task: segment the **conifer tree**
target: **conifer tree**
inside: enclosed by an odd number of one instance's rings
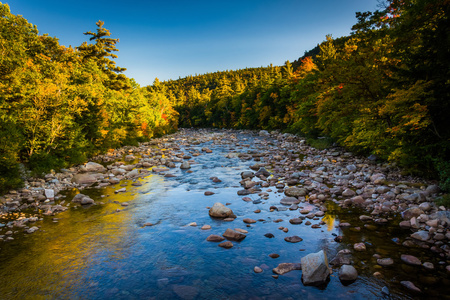
[[[107,74],[109,81],[105,84],[110,88],[116,90],[128,89],[131,88],[130,84],[126,77],[120,73],[126,71],[126,68],[122,68],[116,65],[114,59],[118,57],[114,52],[118,52],[116,45],[119,41],[119,39],[110,38],[111,34],[108,29],[103,28],[104,22],[99,20],[96,24],[98,27],[96,33],[89,31],[83,34],[90,36],[90,41],[95,41],[95,44],[89,44],[85,42],[77,48],[80,52],[84,61],[91,59],[95,60],[102,71]]]

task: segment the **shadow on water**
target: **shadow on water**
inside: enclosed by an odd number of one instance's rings
[[[396,226],[377,225],[372,223],[365,227],[358,217],[364,213],[356,210],[343,210],[330,201],[321,228],[314,229],[304,224],[290,225],[288,219],[299,216],[299,212],[286,210],[268,211],[271,205],[280,206],[279,202],[283,195],[275,191],[269,192],[270,197],[258,204],[242,201],[242,197],[237,195],[241,173],[255,162],[225,157],[227,153],[257,150],[258,144],[254,143],[250,135],[235,139],[252,146],[246,147],[232,143],[223,145],[211,142],[189,147],[191,151],[200,151],[201,147],[210,147],[214,152],[193,157],[191,172],[177,168],[167,171],[177,177],[166,178],[163,174],[153,174],[141,179],[142,186],[134,187],[129,180],[120,185],[82,191],[95,199],[97,204],[88,208],[73,206],[65,212],[37,223],[42,228],[32,235],[18,234],[16,240],[0,245],[0,294],[2,299],[334,299],[383,299],[381,289],[387,285],[392,295],[384,299],[406,299],[415,297],[399,286],[401,280],[413,281],[430,296],[447,298],[449,281],[443,270],[431,273],[401,263],[399,254],[406,253],[418,256],[424,261],[434,262],[438,269],[436,259],[428,252],[418,248],[406,248],[393,242],[393,238],[405,239],[407,235]],[[271,269],[283,262],[299,262],[302,256],[324,249],[331,260],[341,249],[353,249],[353,244],[362,241],[367,245],[367,252],[353,252],[353,260],[360,277],[352,284],[345,286],[339,281],[336,268],[327,285],[321,288],[304,286],[301,281],[301,271],[293,271],[275,279]],[[249,231],[243,242],[234,242],[233,249],[224,249],[205,239],[211,234],[221,235],[228,228],[240,228]],[[233,223],[210,218],[206,209],[216,202],[227,203],[238,217]],[[394,268],[384,268],[377,265],[373,254],[394,258]],[[284,237],[299,235],[304,241],[294,244],[285,242]],[[247,225],[242,222],[243,217],[258,220],[255,224]],[[337,226],[342,219],[353,226],[341,229]],[[343,243],[334,242],[335,235],[343,235]],[[257,265],[264,271],[258,275],[252,270]],[[221,179],[221,183],[214,183],[209,179],[214,176]],[[212,226],[211,230],[200,230],[205,223]],[[113,193],[124,185],[125,193]],[[372,275],[377,271],[384,275],[380,279]],[[206,190],[215,192],[213,196],[204,196]],[[275,259],[268,257],[273,252],[281,256]],[[281,231],[279,226],[289,228],[288,234]],[[259,199],[257,194],[249,195],[253,200]],[[265,237],[265,233],[272,233],[274,238]],[[70,199],[74,195],[69,192],[66,199]],[[198,226],[186,226],[195,221]],[[301,203],[300,206],[307,207],[309,203]],[[314,225],[321,220],[311,220]],[[262,211],[257,214],[253,212],[257,209]],[[143,226],[150,222],[154,226]]]

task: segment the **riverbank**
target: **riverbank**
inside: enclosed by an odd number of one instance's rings
[[[4,241],[13,241],[16,235],[39,232],[42,219],[57,219],[56,214],[81,207],[90,209],[107,204],[108,195],[96,197],[83,190],[107,189],[117,195],[129,193],[130,187],[140,188],[151,174],[166,179],[187,177],[189,173],[202,171],[193,168],[201,156],[214,155],[215,147],[228,147],[224,157],[230,161],[246,162],[250,168],[241,170],[238,182],[222,181],[220,172],[201,184],[222,184],[218,189],[207,188],[204,192],[205,197],[213,197],[222,190],[233,187],[240,187],[236,192],[237,201],[259,206],[254,212],[256,216],[285,213],[285,217],[272,220],[273,224],[290,219],[280,230],[292,237],[289,227],[299,225],[313,231],[330,227],[337,231],[331,242],[338,244],[353,234],[368,231],[381,232],[386,228],[396,228],[407,235],[403,238],[389,235],[383,238],[396,245],[403,256],[392,253],[377,253],[369,241],[360,236],[350,244],[348,251],[364,251],[371,254],[375,264],[383,268],[371,274],[376,277],[382,275],[384,268],[394,267],[404,261],[408,265],[419,264],[418,272],[433,272],[441,277],[449,272],[449,212],[445,207],[437,206],[434,201],[440,192],[434,183],[402,177],[398,170],[386,164],[379,164],[367,158],[355,157],[339,148],[317,150],[306,145],[305,140],[293,135],[262,131],[258,132],[223,130],[181,130],[175,134],[154,140],[136,147],[125,147],[94,158],[88,163],[58,173],[46,175],[43,180],[28,180],[24,189],[13,191],[2,198],[3,219],[0,234]],[[330,222],[330,210],[353,211],[359,214],[354,218]],[[408,249],[424,249],[434,257],[433,261],[410,258]],[[245,225],[256,226],[261,222],[267,222],[267,218],[246,218],[235,210],[235,223],[243,217]],[[117,213],[129,206],[131,199],[120,203]],[[154,222],[142,222],[141,226],[153,226]],[[416,285],[405,287],[413,292]],[[333,267],[337,268],[341,265],[334,260]],[[211,167],[203,164],[203,171]],[[259,265],[261,271],[267,267]],[[359,259],[354,265],[360,266]],[[193,214],[192,223],[197,218]]]

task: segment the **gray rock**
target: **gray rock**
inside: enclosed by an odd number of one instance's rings
[[[356,171],[357,167],[353,164],[349,165],[348,166],[347,164],[346,169],[351,172]]]
[[[260,130],[259,132],[259,136],[262,136],[266,137],[270,136],[270,133],[266,130]]]
[[[301,258],[302,272],[302,278],[304,285],[319,285],[325,283],[329,276],[331,272],[328,264],[328,260],[325,252],[322,250],[317,253],[312,253],[306,256]]]
[[[421,211],[427,212],[431,210],[432,208],[431,203],[427,202],[424,202],[419,205],[419,209],[423,210]]]
[[[436,219],[440,221],[440,222],[444,222],[448,225],[450,225],[450,211],[440,211],[436,213],[435,213],[430,216],[430,219]]]
[[[358,276],[358,272],[357,271],[353,266],[349,265],[343,265],[339,270],[339,279],[344,282],[352,282],[356,280]]]
[[[422,241],[427,241],[429,238],[429,232],[427,231],[421,230],[423,231],[419,231],[412,234],[411,235],[412,238]]]
[[[39,231],[39,228],[35,226],[32,227],[27,229],[26,228],[26,233],[31,234],[37,231],[38,229]]]
[[[351,255],[342,251],[340,251],[329,263],[335,267],[338,267],[344,265],[350,265],[351,263]]]
[[[346,189],[342,192],[342,196],[347,197],[352,197],[356,195],[356,192],[350,189]]]
[[[272,174],[271,173],[267,171],[264,167],[261,167],[255,174],[255,176],[259,177],[259,176],[263,175],[262,176],[268,177]]]
[[[408,209],[407,209],[401,213],[403,219],[405,220],[409,220],[413,217],[417,217],[424,213],[420,208],[416,207],[412,207]]]
[[[81,205],[87,205],[96,203],[94,201],[94,200],[87,196],[86,196],[82,198],[80,202]]]
[[[241,178],[243,179],[250,178],[250,179],[254,177],[255,176],[253,172],[249,171],[243,171],[245,172],[241,172]]]
[[[45,196],[49,199],[53,199],[55,196],[55,191],[52,189],[45,189],[44,192]]]
[[[183,161],[180,167],[180,169],[190,169],[191,167],[188,161]]]
[[[79,168],[82,170],[80,171],[85,172],[91,172],[102,173],[106,172],[106,168],[102,165],[98,163],[93,162],[89,162]]]
[[[221,218],[226,218],[232,215],[233,214],[232,210],[221,203],[217,202],[213,205],[209,211],[209,215],[212,217]]]
[[[80,185],[91,185],[97,182],[96,178],[91,174],[86,173],[84,174],[77,174],[73,176],[72,181],[73,182]]]
[[[427,193],[430,194],[430,195],[439,193],[441,191],[439,187],[440,186],[435,185],[431,185],[427,187],[426,190]]]
[[[73,199],[72,198],[72,202],[79,203],[80,203],[82,198],[87,197],[86,195],[80,193],[80,194],[75,195]]]
[[[137,158],[133,155],[126,155],[124,159],[126,161],[132,161],[136,159]]]

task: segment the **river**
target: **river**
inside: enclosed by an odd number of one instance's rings
[[[364,213],[355,208],[343,209],[331,200],[323,202],[327,209],[323,218],[311,220],[314,224],[324,221],[318,229],[304,224],[291,225],[289,219],[300,216],[299,210],[290,210],[279,203],[285,195],[272,186],[261,189],[269,195],[247,194],[252,201],[245,201],[236,192],[242,189],[240,172],[247,171],[256,161],[241,159],[228,153],[258,153],[278,148],[279,141],[263,142],[266,138],[246,132],[235,132],[228,138],[214,139],[198,144],[189,144],[189,136],[177,137],[174,141],[183,153],[199,153],[186,171],[178,167],[168,170],[176,177],[165,177],[163,173],[151,173],[140,179],[142,186],[131,186],[133,180],[124,180],[119,184],[102,188],[89,188],[81,191],[95,200],[96,205],[89,206],[73,205],[66,211],[54,216],[48,216],[35,224],[41,228],[33,234],[22,233],[19,228],[14,240],[0,244],[0,299],[337,299],[408,299],[418,297],[449,299],[450,281],[440,258],[428,250],[417,248],[407,248],[394,242],[396,238],[403,240],[409,234],[398,226],[398,216],[394,215],[388,225],[374,224],[365,227],[358,217]],[[329,280],[324,286],[318,287],[302,285],[302,271],[296,270],[274,278],[272,269],[281,263],[299,263],[302,256],[324,250],[330,261],[341,249],[351,249],[353,263],[359,274],[356,281],[348,285],[342,284],[338,277],[338,268],[334,268]],[[233,242],[232,249],[225,249],[205,239],[212,234],[222,235],[227,228],[240,228],[249,232],[242,242]],[[211,218],[207,210],[217,201],[232,209],[237,218],[232,222]],[[437,270],[429,271],[402,263],[399,258],[405,252],[435,264]],[[391,267],[382,267],[376,264],[375,253],[394,258],[395,264]],[[418,295],[398,284],[405,279],[414,283],[425,293]],[[353,243],[364,242],[369,250],[363,252],[353,251]],[[298,243],[288,243],[283,238],[297,234],[304,239]],[[69,201],[79,191],[71,190],[62,193]],[[318,208],[307,202],[300,202],[300,208]],[[254,218],[257,223],[246,225],[243,218]],[[353,225],[349,228],[338,227],[342,220]],[[337,235],[343,236],[342,243],[334,242]],[[201,152],[203,146],[211,149],[212,153]],[[255,265],[262,269],[263,273],[254,273]],[[211,225],[211,230],[201,230],[202,225]],[[288,227],[289,233],[282,232],[279,227]],[[212,182],[211,177],[218,177],[222,182]],[[114,193],[124,186],[127,192]],[[280,254],[278,258],[268,257],[272,253]],[[206,196],[204,191],[212,191],[214,195]],[[278,206],[278,210],[269,210],[270,206]],[[274,238],[265,237],[266,233],[272,233]],[[389,289],[389,297],[381,291]],[[380,272],[382,276],[373,276],[374,272]]]

